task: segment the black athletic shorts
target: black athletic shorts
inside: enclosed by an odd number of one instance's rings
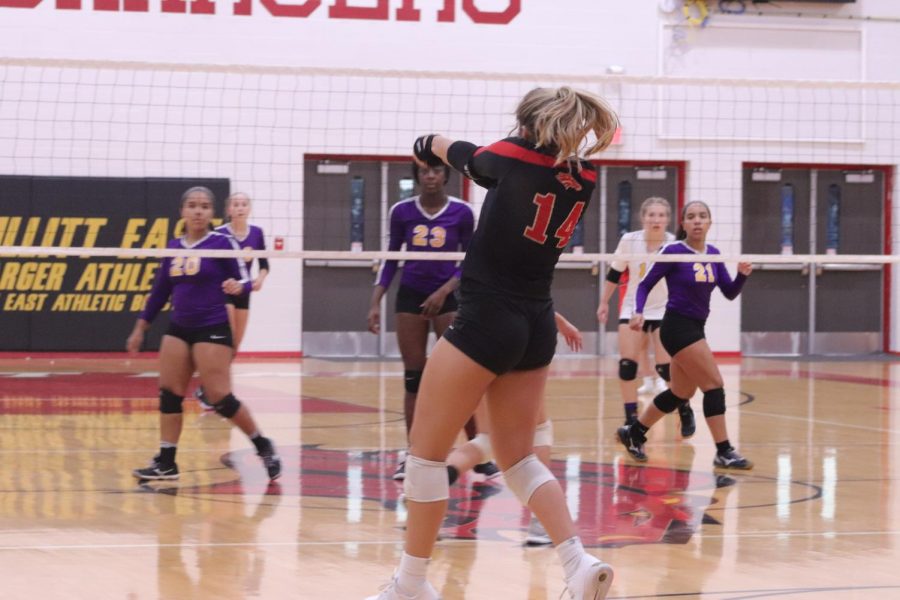
[[[472,282],[463,284],[460,293],[460,307],[455,319],[445,332],[443,337],[474,361],[498,375],[513,371],[533,370],[548,365],[554,356],[557,340],[557,331],[552,300],[535,300],[504,295]]]
[[[232,305],[236,309],[249,310],[250,302],[250,292],[237,296],[229,294],[227,296],[227,303]]]
[[[684,348],[700,340],[705,339],[705,320],[693,319],[671,311],[666,311],[662,320],[660,332],[660,340],[667,353],[673,357]]]
[[[650,333],[660,328],[662,321],[660,320],[645,320],[642,327],[642,331],[646,333]],[[620,325],[629,325],[629,319],[620,319],[619,322]]]
[[[401,285],[398,289],[396,298],[395,313],[409,313],[419,315],[422,313],[422,305],[430,295],[406,286]],[[451,293],[446,296],[444,303],[438,314],[443,314],[457,311],[458,307],[458,303],[455,294]]]
[[[199,343],[210,343],[233,347],[233,340],[229,322],[205,327],[193,328],[184,327],[170,322],[166,335],[169,335],[185,341],[189,346]]]

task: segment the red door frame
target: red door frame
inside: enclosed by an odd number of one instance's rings
[[[854,171],[865,170],[877,171],[883,174],[884,216],[884,223],[885,229],[883,251],[884,255],[890,255],[892,246],[892,196],[894,173],[894,166],[890,165],[806,163],[783,163],[743,162],[742,167],[742,173],[747,169],[759,168],[776,169],[810,169],[834,171],[839,170],[850,170]],[[891,298],[891,291],[892,271],[891,264],[887,263],[884,268],[883,303],[883,352],[890,352]]]

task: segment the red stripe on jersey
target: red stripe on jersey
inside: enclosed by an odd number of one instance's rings
[[[626,267],[626,269],[622,274],[618,283],[618,311],[620,315],[624,304],[624,300],[627,293],[629,280],[629,271]]]
[[[536,165],[554,168],[559,166],[555,158],[540,153],[517,145],[507,141],[499,141],[487,146],[479,148],[475,153],[476,156],[486,151],[505,157]],[[584,179],[591,182],[596,182],[597,178],[596,171],[590,168],[585,168],[578,174]]]
[[[556,166],[556,159],[552,157],[519,146],[510,142],[504,141],[499,141],[489,146],[480,148],[476,152],[477,155],[486,150],[498,155],[528,163],[552,168]]]

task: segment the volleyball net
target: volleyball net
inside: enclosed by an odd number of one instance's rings
[[[564,269],[589,272],[596,290],[621,234],[641,227],[640,204],[650,196],[667,198],[672,207],[670,230],[674,230],[679,206],[700,199],[711,207],[713,226],[708,240],[720,248],[724,261],[748,260],[771,273],[767,286],[781,289],[819,287],[825,273],[868,273],[880,315],[888,312],[891,282],[885,266],[896,261],[897,224],[891,199],[898,188],[894,170],[900,151],[900,84],[850,81],[793,81],[614,76],[563,77],[545,74],[452,73],[176,65],[135,63],[0,59],[0,305],[6,319],[29,320],[64,294],[117,293],[116,285],[130,290],[122,312],[139,305],[153,270],[168,240],[179,233],[179,204],[182,191],[199,184],[211,188],[217,197],[217,219],[224,219],[224,198],[243,191],[253,199],[250,221],[265,231],[268,250],[254,254],[284,263],[293,275],[281,285],[304,287],[288,294],[307,306],[317,292],[326,303],[345,293],[367,295],[374,270],[385,258],[423,258],[421,254],[386,254],[390,207],[417,193],[410,162],[411,143],[419,134],[435,132],[485,145],[511,133],[517,101],[533,87],[569,85],[602,95],[619,114],[622,126],[612,147],[593,158],[599,174],[596,192],[560,263]],[[447,185],[448,194],[470,202],[477,216],[485,191],[453,175]],[[345,275],[310,276],[310,269],[367,272],[350,282]],[[21,294],[48,294],[39,311],[30,303]],[[458,259],[460,254],[427,253],[426,259]],[[851,275],[838,288],[858,285]]]

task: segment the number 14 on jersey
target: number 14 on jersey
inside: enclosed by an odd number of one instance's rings
[[[538,207],[533,224],[525,228],[523,234],[526,238],[539,244],[544,244],[547,240],[547,232],[556,200],[556,195],[552,193],[535,195],[533,202]],[[556,248],[564,248],[568,245],[585,206],[585,202],[581,201],[575,204],[564,221],[557,229],[554,235],[557,239]]]

